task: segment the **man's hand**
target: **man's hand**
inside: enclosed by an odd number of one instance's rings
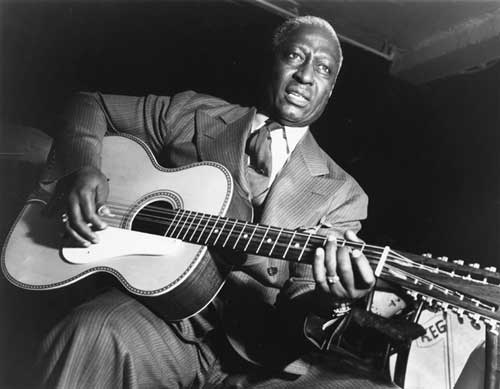
[[[82,246],[88,246],[92,243],[98,243],[98,238],[94,231],[103,229],[108,226],[101,218],[101,216],[111,214],[108,208],[103,206],[107,199],[109,191],[109,186],[106,177],[97,169],[93,167],[86,167],[66,178],[69,179],[66,212],[63,216],[63,220],[66,232],[74,239],[76,243]]]
[[[346,246],[338,247],[334,235],[328,235],[328,241],[325,248],[319,248],[316,250],[313,268],[313,274],[318,289],[329,294],[336,299],[341,300],[348,300],[360,298],[364,296],[372,289],[375,284],[375,278],[373,272],[367,259],[360,250],[350,248]],[[347,231],[345,235],[345,239],[356,242],[361,242],[359,238],[351,231]]]

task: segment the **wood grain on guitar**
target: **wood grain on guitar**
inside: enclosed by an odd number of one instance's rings
[[[89,248],[74,248],[63,245],[59,238],[60,222],[58,218],[48,218],[41,213],[44,203],[40,200],[29,201],[10,232],[2,253],[2,271],[13,284],[26,289],[51,289],[65,286],[96,272],[112,273],[131,292],[141,296],[164,296],[172,307],[166,316],[172,320],[184,319],[200,311],[213,299],[222,286],[227,273],[207,253],[207,246],[310,264],[316,248],[326,244],[326,238],[321,235],[254,223],[250,221],[226,217],[233,195],[233,183],[229,173],[223,166],[208,161],[178,169],[167,169],[160,167],[144,144],[129,137],[113,136],[104,140],[102,170],[110,179],[110,196],[107,204],[114,216],[107,218],[108,230],[100,232],[102,242]],[[450,310],[461,316],[467,316],[474,323],[484,322],[493,332],[497,332],[500,319],[500,276],[494,268],[481,269],[476,266],[410,254],[382,247],[339,239],[337,243],[361,250],[369,260],[377,276],[400,286],[415,298],[423,299],[434,307]],[[120,158],[126,151],[127,159]]]

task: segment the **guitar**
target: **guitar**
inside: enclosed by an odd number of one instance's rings
[[[105,272],[114,275],[128,291],[143,297],[162,296],[166,317],[171,320],[179,320],[194,315],[210,303],[222,287],[230,268],[207,254],[207,246],[236,252],[252,254],[311,264],[316,247],[326,245],[326,237],[317,234],[253,223],[241,218],[225,217],[234,207],[237,196],[233,196],[233,181],[227,169],[217,163],[203,162],[176,169],[165,169],[159,165],[146,145],[132,137],[111,136],[104,139],[102,159],[102,170],[109,179],[110,196],[107,204],[113,215],[103,217],[110,227],[98,233],[101,242],[84,248],[73,247],[60,238],[61,222],[59,217],[49,217],[43,212],[46,202],[41,198],[30,198],[15,222],[3,248],[1,258],[2,271],[8,280],[18,287],[33,290],[42,290],[64,287],[96,272]],[[369,260],[377,277],[398,285],[415,298],[423,299],[435,307],[449,310],[461,316],[468,316],[473,323],[483,322],[493,331],[497,331],[500,320],[500,275],[493,267],[482,269],[474,264],[467,266],[461,261],[448,262],[444,257],[436,259],[400,252],[393,249],[339,239],[337,243],[361,250]]]

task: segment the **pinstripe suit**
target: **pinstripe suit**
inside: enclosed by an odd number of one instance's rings
[[[309,266],[249,255],[244,265],[232,272],[219,300],[223,321],[210,308],[191,319],[176,323],[165,323],[132,299],[114,291],[81,308],[53,331],[45,344],[45,378],[51,385],[75,383],[100,384],[153,387],[170,387],[177,381],[183,386],[218,385],[227,375],[221,353],[212,337],[226,330],[245,358],[281,369],[299,355],[303,320],[308,311],[319,312],[326,307],[315,301],[312,273]],[[66,113],[55,145],[65,175],[88,164],[99,168],[101,141],[106,132],[119,133],[124,132],[139,137],[149,145],[161,164],[168,167],[176,167],[203,160],[217,161],[226,166],[234,178],[236,191],[242,198],[249,199],[244,147],[256,109],[242,107],[190,91],[169,97],[150,96],[141,98],[94,94],[79,94]],[[314,227],[332,230],[341,235],[347,228],[358,232],[361,220],[366,217],[367,197],[357,183],[323,152],[308,132],[294,150],[289,160],[273,183],[263,208],[260,222],[289,228]],[[294,383],[299,387],[314,382],[315,387],[369,387],[368,381],[340,375],[332,369],[325,370],[318,367],[332,362],[316,360],[317,365]],[[152,346],[137,357],[135,343]],[[263,380],[262,387],[279,387],[281,381]],[[99,369],[104,376],[97,381],[86,371]],[[309,363],[294,365],[304,374]],[[195,366],[195,375],[182,370],[186,366]],[[103,369],[100,361],[107,361],[114,369]],[[100,350],[98,358],[88,358],[96,348]],[[137,334],[137,326],[150,329]],[[93,347],[76,348],[78,342]],[[144,359],[153,349],[156,356]],[[160,358],[165,364],[153,364]],[[174,366],[166,372],[164,366]]]

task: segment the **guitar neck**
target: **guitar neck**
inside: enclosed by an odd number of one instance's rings
[[[325,246],[327,238],[322,235],[259,224],[228,218],[195,212],[181,209],[171,212],[168,228],[165,232],[165,236],[196,244],[234,250],[234,251],[297,262],[312,263],[316,248]],[[363,249],[365,244],[346,241],[345,239],[338,239],[337,244]]]

